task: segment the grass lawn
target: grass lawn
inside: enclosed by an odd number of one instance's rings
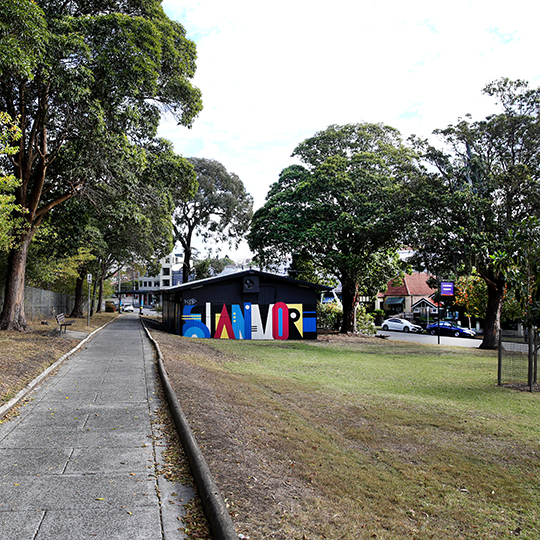
[[[268,509],[252,510],[253,528],[250,532],[248,511],[242,519],[251,538],[334,539],[382,538],[387,539],[521,538],[540,539],[540,395],[500,388],[496,386],[497,352],[376,340],[296,342],[269,342],[190,339],[206,349],[181,355],[213,384],[212,392],[222,398],[222,408],[237,416],[236,423],[250,425],[246,432],[261,439],[256,449],[263,470],[274,462],[287,463],[291,477],[309,487],[310,496],[295,502],[277,518],[264,517],[264,512],[280,513],[268,502]],[[186,339],[174,335],[180,355]],[[170,368],[174,371],[174,354],[167,353]],[[211,434],[204,445],[212,446]]]

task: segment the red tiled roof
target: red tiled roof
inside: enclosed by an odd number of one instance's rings
[[[431,276],[426,273],[414,273],[411,275],[405,274],[401,280],[401,285],[393,286],[394,281],[400,281],[399,279],[392,280],[389,282],[387,290],[384,294],[384,296],[428,296],[434,293],[437,290],[431,288],[427,285],[427,281]]]

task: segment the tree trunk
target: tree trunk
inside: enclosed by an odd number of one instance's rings
[[[25,277],[26,264],[29,246],[35,230],[31,228],[22,239],[19,247],[11,250],[8,257],[8,265],[5,288],[5,295],[3,308],[0,317],[0,330],[23,331],[28,331],[30,328],[26,320],[24,305]]]
[[[102,272],[102,274],[99,281],[99,283],[98,304],[97,305],[96,313],[102,313],[103,295],[104,290],[103,292],[104,276]]]
[[[505,283],[503,279],[497,278],[486,280],[487,284],[488,297],[486,309],[486,314],[484,322],[484,338],[479,348],[484,349],[497,349],[498,345],[503,297],[504,297]]]
[[[83,294],[84,282],[81,277],[77,277],[76,287],[75,294],[75,303],[72,311],[69,317],[72,318],[84,318],[83,311]]]
[[[358,300],[358,293],[356,281],[350,278],[344,278],[342,281],[342,292],[343,318],[342,325],[340,333],[356,332],[356,322],[355,317],[356,307]]]
[[[186,284],[189,280],[190,269],[191,259],[191,248],[189,247],[184,249],[183,265],[182,270],[182,282]]]
[[[94,279],[92,285],[91,303],[89,298],[90,306],[90,316],[92,317],[94,313],[95,300],[97,289],[97,281],[98,280]]]

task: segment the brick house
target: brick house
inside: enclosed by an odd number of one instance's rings
[[[405,274],[403,278],[395,278],[388,283],[387,290],[383,293],[379,293],[377,297],[377,307],[391,313],[411,313],[413,306],[423,299],[430,300],[430,297],[437,291],[427,285],[427,281],[431,276],[424,272],[416,272],[410,275]]]

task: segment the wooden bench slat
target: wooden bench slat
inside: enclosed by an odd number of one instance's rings
[[[58,324],[60,328],[60,332],[62,332],[62,327],[64,327],[64,332],[67,332],[67,326],[73,325],[76,321],[66,321],[65,318],[65,314],[63,313],[59,313],[61,314],[56,315],[57,324]]]

